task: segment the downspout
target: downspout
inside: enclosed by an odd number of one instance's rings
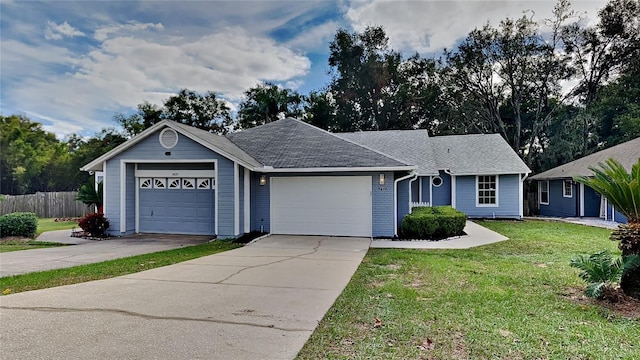
[[[408,179],[412,177],[417,177],[415,171],[411,171],[409,174],[403,177],[394,180],[394,237],[398,237],[397,230],[397,217],[398,211],[397,207],[398,203],[397,198],[397,186],[399,182]],[[409,187],[409,193],[411,190],[409,185]],[[410,192],[409,195],[411,195]]]
[[[417,173],[416,176],[412,179],[409,182],[409,210],[411,213],[411,204],[413,201],[412,183],[418,178]],[[420,201],[421,200],[417,201],[420,202]]]
[[[519,209],[520,215],[519,213],[521,220],[524,216],[524,183],[527,178],[529,174],[524,172],[524,176],[520,176],[521,180],[520,182],[519,189],[520,195],[519,193],[520,200],[519,204],[520,210]],[[527,200],[527,208],[529,203]]]

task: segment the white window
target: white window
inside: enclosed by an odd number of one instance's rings
[[[564,180],[563,183],[563,197],[571,198],[572,196],[572,188],[573,190],[572,182],[569,180]]]
[[[180,189],[180,184],[181,182],[179,178],[173,178],[169,180],[169,184],[168,188],[171,189]]]
[[[155,178],[153,179],[154,189],[165,189],[166,187],[166,178]]]
[[[476,177],[476,205],[482,207],[494,207],[498,206],[498,179],[496,175],[481,175]]]
[[[211,183],[210,179],[202,178],[198,178],[197,181],[197,188],[200,189],[210,189],[211,187]]]
[[[545,205],[549,205],[549,182],[545,180],[546,181],[539,181],[539,203]]]
[[[150,178],[141,178],[139,179],[140,183],[140,188],[143,189],[148,189],[152,188],[152,179]]]
[[[182,188],[185,189],[195,189],[195,182],[193,178],[183,178],[182,181]]]

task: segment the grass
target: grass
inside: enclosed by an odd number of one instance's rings
[[[36,232],[36,236],[44,232],[49,231],[60,230],[71,229],[75,227],[77,228],[79,224],[75,221],[65,222],[59,221],[61,222],[55,222],[53,218],[39,218],[38,221],[38,227]]]
[[[0,253],[5,252],[34,249],[49,247],[64,246],[61,244],[50,242],[42,242],[33,240],[27,241],[22,241],[18,240],[14,241],[9,240],[0,242]],[[74,221],[68,222],[55,222],[53,218],[40,218],[38,221],[38,227],[36,231],[36,237],[42,233],[48,231],[71,229],[78,226],[78,223]]]
[[[479,223],[507,236],[512,240],[469,250],[439,250],[435,251],[371,249],[349,284],[326,315],[298,356],[299,359],[366,359],[609,359],[613,358],[630,359],[640,358],[640,322],[609,314],[603,308],[574,301],[571,296],[580,296],[584,286],[568,263],[576,254],[588,254],[605,249],[616,251],[616,243],[608,240],[609,230],[564,223],[535,221],[517,222],[486,221]],[[375,326],[376,317],[381,321],[381,326]]]
[[[241,246],[227,241],[216,241],[214,242],[153,253],[74,267],[5,277],[0,278],[0,290],[9,293],[15,293],[78,283],[115,277],[163,266],[169,265],[196,258],[229,250]]]

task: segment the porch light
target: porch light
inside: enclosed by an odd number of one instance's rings
[[[384,185],[385,183],[385,175],[384,173],[380,173],[379,176],[379,183],[380,185]]]
[[[266,183],[267,182],[265,174],[264,176],[263,174],[260,178],[259,182],[260,186],[264,186]]]

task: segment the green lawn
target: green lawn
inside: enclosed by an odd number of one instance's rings
[[[48,242],[41,242],[32,240],[30,241],[2,241],[0,244],[0,253],[4,252],[34,249],[39,248],[61,246],[61,244]],[[36,233],[36,237],[40,234],[47,231],[70,229],[78,226],[77,222],[74,221],[70,222],[55,222],[53,218],[40,218],[38,221],[38,227]]]
[[[14,293],[90,281],[115,277],[163,266],[169,265],[196,258],[229,250],[242,246],[228,241],[216,241],[214,242],[158,252],[86,265],[14,276],[0,278],[0,292]]]
[[[38,218],[38,226],[36,236],[44,232],[49,231],[60,230],[71,229],[75,227],[78,228],[78,223],[74,221],[68,222],[55,222],[53,218]]]
[[[569,259],[578,254],[587,254],[606,249],[616,251],[616,243],[608,240],[609,230],[564,223],[535,221],[517,222],[488,221],[479,223],[507,236],[512,240],[469,250],[441,250],[435,251],[371,249],[347,287],[319,325],[299,355],[299,359],[337,358],[382,359],[640,359],[640,321],[622,318],[588,302],[576,303],[570,296],[582,297],[583,284],[576,275],[577,271],[569,266]],[[374,325],[377,317],[381,322],[381,326]]]

